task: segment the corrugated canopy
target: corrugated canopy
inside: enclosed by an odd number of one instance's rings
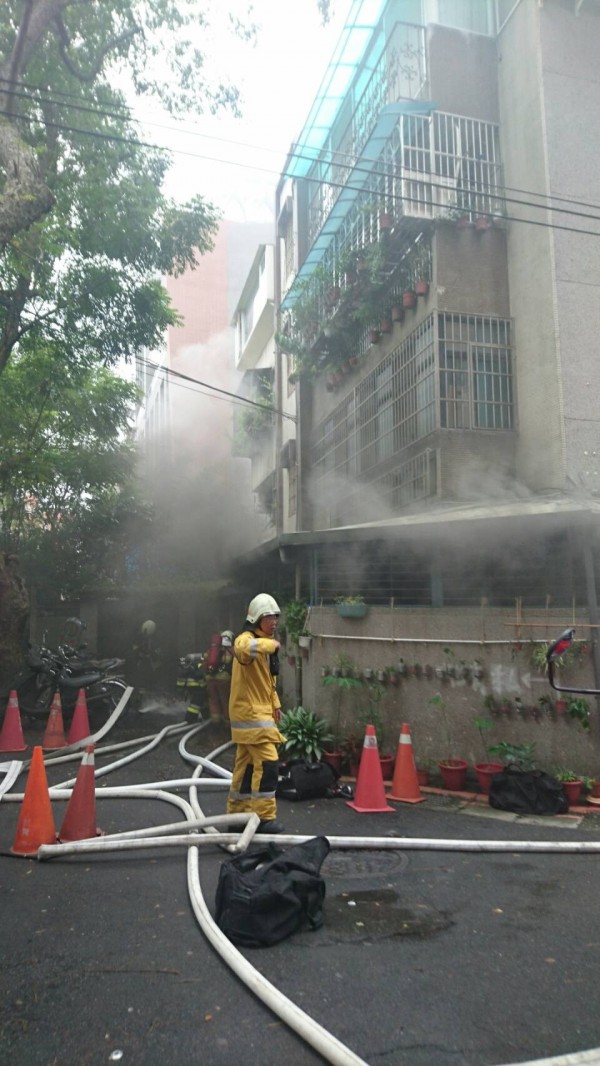
[[[321,151],[373,35],[386,4],[386,0],[353,0],[346,23],[299,138],[295,144],[287,168],[287,173],[293,177],[304,177]],[[376,46],[378,58],[384,43],[382,39]]]

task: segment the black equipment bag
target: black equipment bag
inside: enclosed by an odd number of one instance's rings
[[[218,926],[233,943],[243,947],[259,947],[272,945],[288,937],[308,923],[311,929],[318,929],[323,923],[322,907],[325,896],[325,882],[319,871],[330,849],[330,844],[326,837],[319,836],[284,850],[272,843],[258,851],[245,853],[221,865],[216,894],[216,921]]]
[[[288,764],[283,768],[276,790],[276,797],[296,801],[326,797],[334,795],[339,773],[329,764],[325,762],[310,762],[306,760],[299,760]]]
[[[567,813],[569,808],[567,798],[559,781],[547,773],[537,770],[525,771],[509,766],[492,776],[489,794],[489,803],[493,808],[524,814],[553,815]]]

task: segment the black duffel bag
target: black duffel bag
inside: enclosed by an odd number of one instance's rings
[[[289,800],[298,801],[326,797],[335,795],[335,791],[338,779],[340,775],[328,762],[312,762],[305,760],[298,760],[287,764],[282,770],[276,790],[276,797]]]
[[[307,924],[314,930],[323,924],[323,904],[326,888],[319,870],[331,847],[326,837],[318,836],[283,850],[272,843],[258,851],[247,852],[221,865],[216,895],[216,921],[218,926],[233,943],[245,947],[270,946],[293,934]]]
[[[522,814],[553,815],[567,813],[569,809],[568,802],[561,784],[557,779],[540,770],[525,771],[513,766],[508,766],[492,776],[489,794],[489,805],[497,809]]]

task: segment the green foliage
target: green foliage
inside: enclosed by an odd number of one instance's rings
[[[306,759],[310,761],[317,761],[321,759],[325,746],[334,739],[325,720],[318,718],[312,710],[300,706],[293,709],[288,710],[282,715],[279,727],[286,739],[283,745],[283,751],[288,759]]]
[[[283,620],[287,636],[292,644],[297,644],[299,636],[307,633],[305,628],[308,610],[308,605],[306,601],[302,600],[291,600],[283,607]]]
[[[136,386],[104,368],[92,369],[70,367],[62,361],[55,344],[35,352],[24,351],[13,358],[0,378],[0,403],[4,414],[0,422],[0,548],[20,555],[23,574],[28,584],[34,583],[39,595],[77,594],[84,586],[123,581],[128,536],[137,536],[149,515],[140,497],[134,473],[136,452],[128,437],[137,398]]]
[[[590,720],[590,707],[589,703],[586,699],[574,697],[567,701],[567,713],[579,723],[584,731],[589,732],[591,727]]]
[[[491,749],[485,744],[484,733],[492,729],[494,724],[490,719],[483,717],[479,717],[474,720],[475,725],[478,730],[485,756]]]
[[[582,780],[578,774],[573,771],[565,768],[561,768],[556,771],[554,775],[557,780],[563,782],[572,782]]]
[[[535,768],[533,757],[534,755],[535,743],[512,744],[506,741],[501,741],[493,745],[489,746],[488,751],[492,754],[498,755],[500,759],[505,766],[512,765],[522,770],[531,770]]]

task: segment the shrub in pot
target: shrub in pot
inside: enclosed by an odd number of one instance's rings
[[[299,706],[285,712],[282,716],[279,725],[280,730],[287,739],[281,747],[282,753],[287,760],[303,759],[314,762],[320,761],[326,746],[333,739],[327,722],[319,717],[310,709]]]

